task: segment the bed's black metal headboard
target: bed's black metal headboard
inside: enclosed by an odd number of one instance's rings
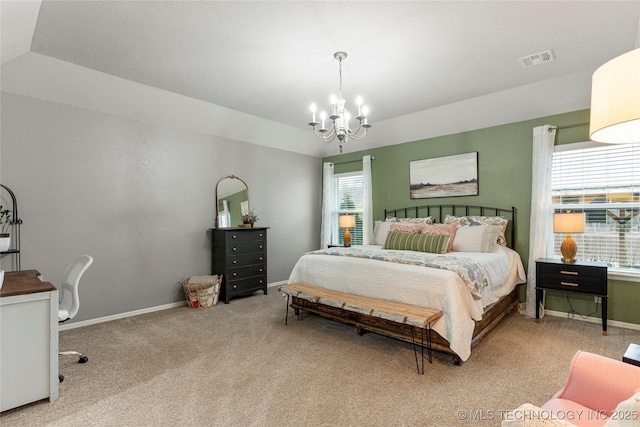
[[[501,216],[509,220],[509,224],[506,231],[507,245],[514,250],[516,242],[516,208],[499,208],[469,205],[425,205],[395,209],[385,209],[384,214],[384,218],[394,217],[401,218],[409,218],[432,217],[435,223],[442,223],[446,215],[459,216]]]

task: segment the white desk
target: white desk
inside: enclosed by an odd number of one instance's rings
[[[54,286],[39,279],[40,274],[35,270],[14,272],[6,272],[3,286],[0,293],[0,412],[46,398],[54,402],[58,397],[58,292]]]

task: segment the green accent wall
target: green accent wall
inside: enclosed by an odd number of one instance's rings
[[[362,170],[361,157],[368,154],[374,157],[372,168],[374,219],[383,219],[385,208],[390,209],[431,204],[467,204],[506,208],[513,206],[517,208],[516,250],[520,253],[526,269],[528,258],[530,213],[531,209],[532,128],[547,124],[560,127],[556,136],[556,144],[564,144],[588,140],[588,131],[589,109],[572,112],[482,129],[392,145],[323,158],[323,162],[343,163],[335,165],[335,173]],[[411,161],[438,157],[478,151],[479,196],[470,196],[411,200],[409,193],[409,165]],[[640,312],[630,305],[632,300],[637,301],[640,294],[640,283],[615,280],[609,280],[609,319],[629,323],[640,324]],[[595,305],[593,297],[574,296],[568,297],[576,312],[594,317],[601,317],[600,306],[594,313]],[[565,293],[547,292],[546,309],[566,312],[570,310]],[[349,144],[366,146],[366,138],[361,141],[348,141]],[[525,286],[520,289],[520,301],[526,301]]]

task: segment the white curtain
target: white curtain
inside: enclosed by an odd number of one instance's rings
[[[363,156],[363,231],[363,244],[366,245],[372,244],[373,236],[373,217],[372,194],[372,184],[371,161],[372,159],[370,155]]]
[[[322,213],[321,236],[321,244],[320,248],[325,248],[332,243],[333,230],[332,229],[332,216],[335,210],[335,191],[334,168],[334,164],[326,161],[323,165],[323,194]]]
[[[553,154],[556,131],[556,126],[545,125],[533,128],[531,212],[528,269],[527,282],[527,291],[526,316],[535,318],[536,304],[535,279],[535,261],[546,256],[547,252],[547,237],[552,218],[550,209],[551,199],[551,175]],[[540,308],[540,316],[544,315],[543,302]]]
[[[231,225],[230,213],[228,205],[228,199],[227,201],[226,199],[222,201],[223,205],[223,211],[220,212],[218,218],[218,227],[230,227]]]

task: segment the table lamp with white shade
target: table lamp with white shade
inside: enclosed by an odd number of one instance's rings
[[[585,213],[565,212],[567,213],[555,213],[553,216],[553,229],[554,233],[567,233],[565,239],[560,246],[560,250],[562,254],[562,261],[565,263],[574,263],[577,250],[577,245],[571,236],[571,233],[583,233],[585,229]]]
[[[339,215],[339,227],[345,229],[343,236],[343,242],[345,247],[351,247],[351,236],[349,228],[355,227],[355,215]]]

